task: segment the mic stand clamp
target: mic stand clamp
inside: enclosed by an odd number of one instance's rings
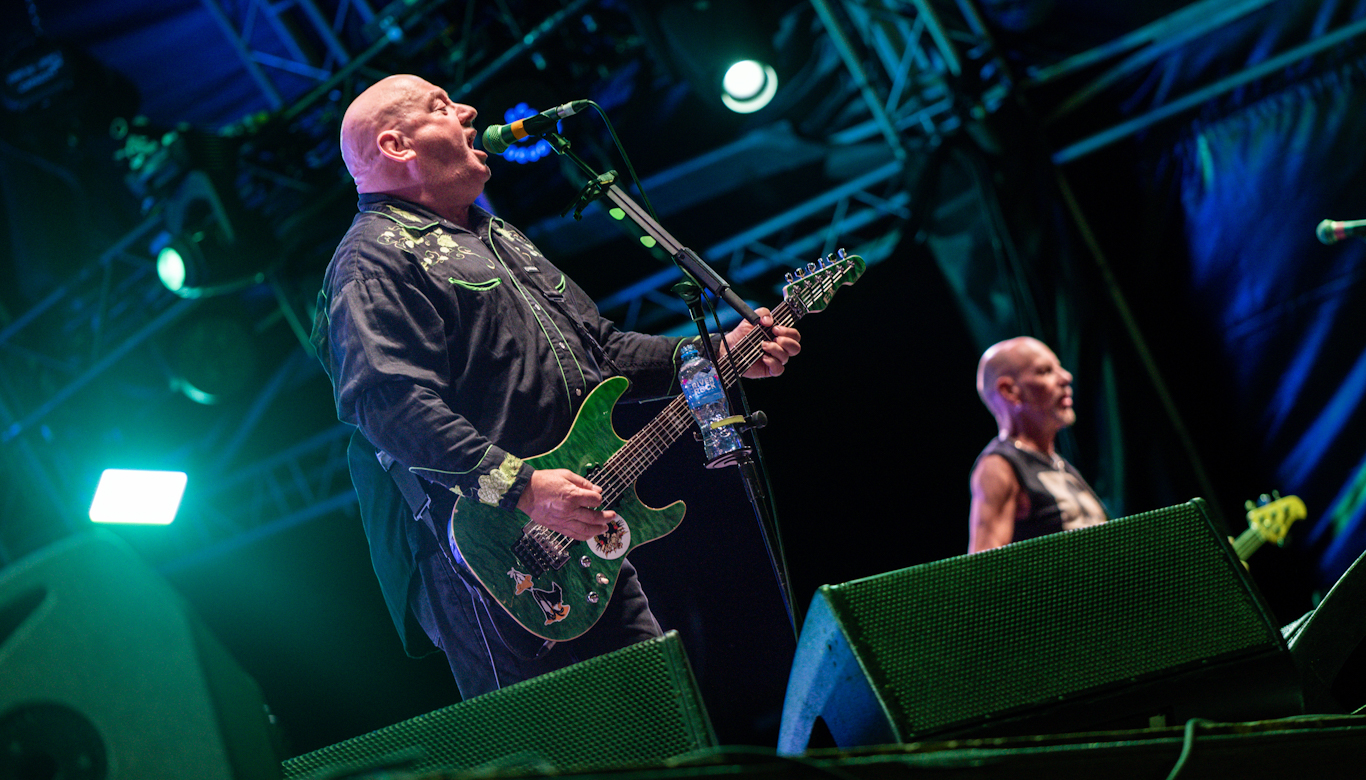
[[[561,211],[560,216],[565,218],[572,208],[575,221],[581,220],[583,211],[591,202],[601,197],[608,188],[614,185],[617,174],[616,170],[611,170],[587,182],[581,189],[577,198]]]

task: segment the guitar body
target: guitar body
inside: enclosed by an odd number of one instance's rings
[[[615,590],[623,559],[634,548],[669,534],[681,523],[685,509],[680,500],[659,509],[644,506],[635,492],[634,481],[666,447],[697,425],[682,394],[674,397],[651,422],[627,442],[617,436],[611,425],[612,410],[629,385],[625,378],[613,377],[598,385],[586,398],[564,440],[550,452],[526,460],[536,469],[567,468],[601,487],[606,507],[618,513],[608,532],[585,542],[574,541],[530,521],[522,511],[499,509],[462,496],[457,502],[450,521],[451,544],[489,595],[527,631],[546,640],[565,641],[582,635],[602,616]],[[866,267],[863,258],[842,252],[788,273],[783,301],[771,311],[775,324],[792,325],[804,315],[824,310],[839,287],[855,283]],[[726,386],[735,383],[745,370],[763,357],[764,330],[754,328],[730,347],[730,358],[717,367]]]
[[[524,541],[530,518],[521,511],[500,509],[463,497],[458,499],[451,520],[451,536],[455,548],[487,592],[523,627],[546,640],[565,641],[583,634],[597,621],[613,596],[622,561],[631,549],[669,534],[681,523],[686,508],[680,500],[658,509],[643,505],[632,486],[626,489],[613,510],[619,515],[612,530],[587,542],[567,541],[568,561],[539,573],[515,552]],[[597,386],[585,399],[566,438],[555,449],[526,461],[536,469],[564,468],[593,479],[591,472],[625,444],[611,426],[612,409],[629,385],[626,379],[614,376]]]

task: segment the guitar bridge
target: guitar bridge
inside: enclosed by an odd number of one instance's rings
[[[521,536],[512,548],[513,555],[528,569],[528,574],[534,579],[547,571],[561,569],[570,557],[565,549],[567,541],[543,526],[528,523],[524,528]]]

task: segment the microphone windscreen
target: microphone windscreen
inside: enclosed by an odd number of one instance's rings
[[[511,144],[514,139],[512,138],[507,125],[490,125],[484,132],[482,138],[482,144],[485,150],[491,154],[502,154]]]
[[[1316,229],[1316,236],[1321,243],[1328,245],[1335,243],[1342,237],[1337,234],[1335,223],[1332,220],[1324,219],[1318,225]]]

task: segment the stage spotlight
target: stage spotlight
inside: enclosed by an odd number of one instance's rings
[[[159,251],[156,265],[158,276],[167,289],[178,294],[184,289],[187,277],[187,262],[184,255],[195,251],[183,241],[179,239],[170,238],[169,243]]]
[[[734,113],[749,114],[767,107],[775,100],[779,86],[779,71],[784,65],[775,41],[782,17],[785,13],[784,4],[762,3],[755,0],[734,0],[724,3],[683,0],[627,0],[637,29],[673,77],[686,80],[699,98],[709,105],[721,104]]]
[[[172,522],[177,512],[188,478],[184,472],[106,469],[101,476],[89,512],[92,521],[102,523],[166,525]]]
[[[769,103],[776,94],[778,87],[778,76],[776,71],[771,65],[748,59],[735,62],[726,70],[722,83],[723,89],[721,100],[726,107],[737,113],[752,113],[761,109]]]
[[[173,196],[166,201],[164,219],[166,229],[157,235],[150,247],[155,256],[158,275],[165,287],[180,297],[199,298],[233,292],[264,281],[270,251],[260,246],[248,246],[241,232],[237,231],[208,174],[195,170],[186,175]]]

